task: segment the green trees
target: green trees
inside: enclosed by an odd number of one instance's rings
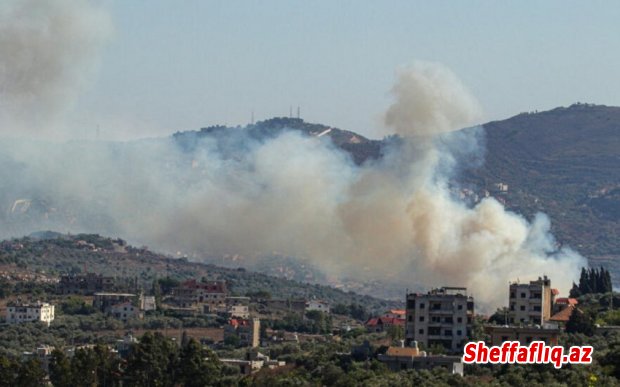
[[[127,386],[185,386],[192,387],[216,385],[221,376],[221,365],[215,353],[204,349],[195,339],[191,338],[179,349],[175,343],[158,333],[153,334],[148,332],[141,338],[140,343],[134,345],[127,361],[124,379]]]
[[[310,333],[319,333],[324,334],[331,333],[332,329],[332,320],[331,316],[323,312],[319,311],[309,311],[305,313],[309,323],[307,326]]]
[[[571,315],[567,323],[565,328],[567,333],[582,333],[591,336],[594,332],[594,320],[590,312],[585,312],[579,309],[575,309]]]
[[[178,359],[178,353],[176,345],[159,333],[153,334],[148,332],[143,335],[138,344],[134,345],[127,359],[126,373],[125,378],[128,386],[171,386],[175,378],[174,372]]]
[[[91,305],[86,303],[81,297],[74,296],[70,296],[65,299],[60,305],[61,313],[72,315],[88,315],[96,312],[95,308]]]
[[[582,295],[588,294],[607,293],[612,291],[612,282],[610,272],[602,267],[598,270],[594,268],[587,269],[582,267],[579,283],[579,286],[573,283],[573,287],[570,292],[570,297],[578,297]]]
[[[197,387],[209,385],[219,377],[220,369],[215,353],[204,351],[201,346],[196,340],[192,338],[187,343],[180,351],[179,363],[177,375],[177,381],[188,387]]]
[[[391,325],[387,330],[387,334],[389,338],[393,341],[396,340],[400,340],[404,339],[404,329],[402,326],[396,325]]]
[[[71,372],[71,362],[63,352],[57,349],[54,349],[51,354],[49,365],[49,374],[50,380],[55,387],[71,387],[73,383]]]
[[[358,303],[354,303],[346,304],[341,303],[335,304],[332,309],[332,313],[342,315],[347,315],[353,318],[361,321],[365,321],[369,318],[370,314],[363,305]]]
[[[19,363],[5,356],[0,356],[0,387],[11,387],[15,385],[17,377],[19,367]]]
[[[14,385],[18,386],[27,387],[38,387],[44,385],[44,382],[46,375],[45,371],[42,368],[40,361],[35,358],[24,361],[19,368],[19,372],[16,379]]]
[[[49,362],[49,376],[50,380],[55,387],[83,386],[115,386],[120,385],[121,377],[119,367],[121,362],[112,351],[106,345],[98,344],[91,348],[80,348],[76,350],[73,357],[70,360],[64,352],[56,349],[52,353]]]

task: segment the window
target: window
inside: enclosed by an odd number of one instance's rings
[[[418,333],[420,334],[424,334],[424,329],[419,329]]]
[[[420,322],[424,322],[424,316],[420,316],[419,319]]]
[[[534,306],[533,309],[534,311],[539,312],[541,311],[541,306]]]
[[[452,336],[452,331],[451,329],[447,329],[445,330],[444,331],[444,335],[447,336]]]
[[[420,309],[424,309],[425,308],[425,304],[424,303],[420,303],[419,306]]]
[[[457,308],[458,310],[462,310],[463,309],[463,305],[461,304],[459,304]]]
[[[438,327],[429,327],[428,335],[440,335],[441,331],[442,330]]]
[[[415,300],[407,300],[407,309],[414,309],[415,307]]]
[[[526,293],[522,292],[521,294],[521,298],[526,298]]]
[[[411,315],[408,316],[408,321],[411,322],[413,321],[413,316]]]
[[[462,336],[462,330],[457,330],[457,336]]]
[[[462,317],[458,317],[457,320],[458,323],[462,323]]]
[[[516,298],[516,293],[514,292],[510,292],[510,298]]]
[[[449,316],[450,317],[445,317],[444,322],[447,323],[453,323],[453,317]]]
[[[521,305],[520,308],[521,311],[525,311],[525,306],[523,305]]]

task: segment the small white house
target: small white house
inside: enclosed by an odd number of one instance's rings
[[[305,310],[306,312],[311,311],[318,311],[323,312],[329,314],[330,312],[330,304],[327,302],[319,300],[311,300],[306,303],[306,306]]]
[[[141,307],[143,311],[152,311],[156,310],[156,301],[154,296],[143,296],[141,302]]]
[[[125,302],[118,304],[114,305],[108,308],[108,313],[114,317],[123,321],[126,321],[135,318],[142,318],[142,314],[141,310],[130,302]]]
[[[18,324],[23,322],[36,321],[41,321],[45,323],[49,326],[54,317],[55,306],[48,303],[39,302],[32,304],[21,304],[23,303],[10,304],[7,306],[6,321],[9,324]]]

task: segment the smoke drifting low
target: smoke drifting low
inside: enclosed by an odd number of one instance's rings
[[[263,139],[250,138],[243,130],[230,129],[225,135],[225,147],[217,135],[201,138],[193,151],[185,150],[172,138],[124,143],[99,143],[77,142],[53,145],[16,140],[4,143],[0,150],[0,177],[5,182],[0,193],[5,215],[1,231],[4,237],[41,229],[78,232],[95,232],[122,237],[168,251],[182,250],[211,254],[238,254],[256,256],[275,251],[309,261],[333,275],[387,280],[415,290],[444,285],[467,286],[486,310],[504,304],[508,280],[529,280],[546,273],[562,291],[567,291],[580,266],[585,263],[582,257],[566,248],[556,252],[547,217],[541,214],[529,223],[490,197],[471,207],[458,200],[447,182],[457,163],[480,159],[482,128],[452,131],[479,118],[480,107],[450,71],[434,64],[417,64],[399,73],[394,92],[395,101],[386,114],[386,120],[401,136],[382,159],[357,167],[344,152],[334,147],[327,138],[307,136],[291,131]]]
[[[107,13],[85,0],[46,1],[32,0],[4,0],[0,5],[0,127],[3,133],[13,134],[25,131],[35,132],[50,131],[54,125],[62,120],[62,116],[68,111],[87,82],[96,62],[100,48],[111,32],[111,23]]]
[[[419,63],[399,72],[393,91],[394,102],[385,115],[385,124],[400,136],[386,147],[382,158],[358,167],[345,152],[335,147],[327,136],[313,137],[289,130],[259,139],[238,128],[199,139],[189,151],[172,138],[121,143],[87,142],[48,143],[43,141],[5,140],[0,143],[0,236],[5,238],[47,229],[65,232],[92,232],[121,237],[167,251],[182,251],[208,255],[241,254],[250,257],[277,252],[306,260],[335,276],[381,280],[420,290],[440,285],[467,286],[485,310],[505,304],[505,291],[508,280],[530,280],[547,273],[562,291],[567,291],[584,259],[568,249],[556,251],[547,216],[539,215],[530,223],[489,197],[472,207],[460,201],[449,183],[459,166],[482,160],[483,129],[454,130],[480,120],[480,106],[452,72],[437,64]],[[15,137],[26,130],[51,127],[61,119],[82,88],[102,42],[111,30],[108,15],[84,0],[46,2],[29,0],[3,2],[0,7],[0,125],[4,134]]]

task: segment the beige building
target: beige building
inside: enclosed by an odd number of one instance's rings
[[[426,348],[436,345],[441,345],[449,351],[456,352],[462,351],[464,344],[471,333],[471,327],[474,311],[474,302],[473,297],[468,296],[466,288],[454,287],[443,287],[439,289],[430,290],[427,294],[411,293],[407,295],[405,336],[408,347],[415,341],[421,344]]]
[[[527,283],[511,283],[509,286],[509,300],[508,323],[515,325],[538,325],[542,326],[551,316],[555,293],[551,288],[551,280],[545,276],[543,278],[539,277],[538,280]]]
[[[256,318],[250,319],[230,319],[224,330],[224,339],[226,340],[227,337],[236,335],[239,339],[239,345],[244,347],[257,348],[260,344],[260,319]]]
[[[45,323],[49,326],[55,315],[55,306],[48,303],[38,302],[32,304],[20,303],[14,303],[7,305],[6,320],[7,324],[16,324],[33,321],[40,321]]]
[[[250,299],[249,297],[226,297],[226,310],[228,317],[233,318],[248,319],[250,316],[250,311],[249,307]]]
[[[424,351],[420,351],[414,342],[414,347],[406,347],[403,345],[399,347],[391,346],[387,349],[386,353],[378,355],[378,360],[385,364],[391,370],[397,372],[403,370],[412,369],[421,370],[425,369],[429,370],[435,368],[441,367],[447,369],[450,373],[463,375],[464,366],[462,360],[462,356],[429,355]]]

